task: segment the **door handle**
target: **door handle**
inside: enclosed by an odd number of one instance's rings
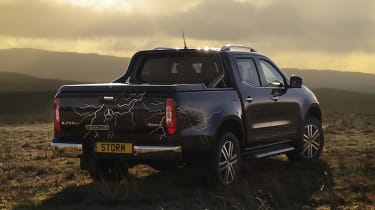
[[[254,100],[253,98],[248,96],[245,100],[250,103]]]
[[[104,96],[102,100],[108,102],[116,100],[115,99],[115,97],[111,96]]]
[[[278,101],[279,97],[278,99],[278,96],[274,96],[273,95],[272,100],[277,101]]]

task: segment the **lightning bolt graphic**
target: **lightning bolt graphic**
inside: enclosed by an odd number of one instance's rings
[[[130,114],[129,122],[135,126],[134,119],[134,115],[133,110],[137,102],[142,101],[145,93],[139,94],[131,94],[127,97],[120,97],[118,101],[124,101],[127,103],[118,103],[114,105],[122,111],[115,111],[111,108],[103,104],[97,106],[95,105],[86,104],[77,108],[73,108],[73,112],[82,118],[79,123],[81,124],[88,119],[90,119],[89,125],[94,125],[94,123],[97,118],[99,112],[104,110],[103,114],[104,118],[103,123],[108,126],[114,119],[114,125],[117,126],[117,117],[126,115]],[[82,137],[86,138],[91,132],[94,132],[94,138],[99,138],[99,133],[95,130],[90,130]],[[114,134],[114,130],[107,133],[107,138],[113,138]],[[95,109],[92,111],[88,109]]]
[[[148,112],[153,113],[150,117],[149,119],[151,119],[155,116],[160,115],[162,116],[161,120],[159,122],[158,126],[150,132],[149,133],[149,134],[153,134],[158,131],[162,131],[162,134],[161,134],[159,139],[161,140],[166,138],[166,133],[164,128],[165,116],[165,112],[164,112],[159,109],[152,109],[148,107],[147,106],[147,105],[143,103],[144,108],[148,111]],[[163,102],[159,101],[157,102],[151,102],[150,104],[151,106],[155,106],[157,107],[164,104]]]
[[[206,122],[211,122],[211,120],[214,116],[215,115],[221,113],[218,111],[216,111],[212,113],[207,116],[203,115],[203,118],[198,115],[198,117],[194,118],[192,113],[202,113],[202,111],[198,109],[190,107],[183,107],[181,108],[177,108],[177,112],[179,116],[186,119],[189,125],[189,129],[190,128],[194,130],[201,135],[200,136],[201,140],[206,141],[208,141],[204,134],[206,130],[207,129],[212,126],[216,126],[214,124],[208,123]]]
[[[74,113],[81,117],[80,124],[81,124],[87,120],[89,120],[89,125],[93,126],[97,120],[99,115],[103,114],[103,119],[101,124],[107,125],[109,129],[111,124],[114,129],[116,128],[118,119],[122,117],[128,116],[129,118],[128,122],[132,125],[135,125],[134,118],[134,110],[137,104],[142,103],[145,110],[152,114],[148,117],[148,121],[157,117],[160,118],[156,127],[148,134],[154,134],[161,131],[160,140],[166,138],[166,133],[164,127],[165,117],[165,113],[160,106],[164,105],[164,101],[158,101],[158,100],[149,102],[147,106],[143,101],[146,93],[145,92],[137,94],[135,93],[127,95],[127,97],[121,96],[117,99],[117,103],[106,104],[96,105],[85,104],[77,108],[73,108]],[[100,133],[96,130],[88,130],[83,137],[85,138],[92,133],[94,134],[94,138],[98,138]],[[106,133],[106,138],[111,139],[115,134],[115,130],[111,130]],[[145,122],[147,126],[148,122]]]
[[[143,93],[139,94],[130,94],[128,98],[122,98],[126,101],[128,101],[128,103],[120,104],[116,104],[118,108],[123,109],[125,108],[126,111],[122,112],[113,112],[115,116],[115,125],[117,125],[117,118],[118,116],[122,116],[128,114],[132,115],[131,116],[130,121],[134,126],[135,124],[134,119],[134,115],[133,110],[136,103],[142,101],[145,94],[146,93]]]
[[[120,96],[117,103],[95,105],[85,104],[77,108],[73,108],[74,113],[81,117],[80,124],[89,119],[89,126],[95,126],[95,121],[97,121],[99,115],[103,115],[103,119],[100,124],[104,124],[109,128],[113,127],[113,129],[105,133],[106,137],[110,139],[114,137],[118,119],[125,116],[129,117],[128,121],[131,125],[135,125],[134,118],[134,110],[137,104],[141,104],[145,111],[149,112],[150,114],[145,121],[145,125],[152,124],[148,126],[156,127],[147,133],[151,135],[160,133],[160,140],[166,139],[167,135],[164,124],[165,124],[165,120],[164,101],[155,100],[147,103],[143,101],[146,93],[135,94],[130,94],[126,97]],[[204,141],[206,139],[204,135],[209,127],[214,126],[211,119],[220,112],[218,111],[206,115],[201,110],[190,107],[180,107],[176,109],[179,117],[186,119],[189,128],[195,130]],[[83,137],[86,138],[92,133],[94,134],[94,138],[99,138],[99,131],[91,129],[85,133]],[[152,119],[154,123],[150,123]],[[158,122],[155,122],[157,118]]]
[[[73,111],[80,116],[83,117],[80,122],[81,123],[87,119],[87,118],[92,117],[90,121],[90,125],[93,125],[94,122],[97,117],[97,113],[103,109],[104,108],[104,104],[98,106],[86,104],[81,107],[79,107],[80,109],[85,110],[91,108],[97,109],[93,112],[87,111],[83,113],[78,112],[74,107],[73,110]],[[92,131],[96,133],[95,134],[94,138],[96,138],[100,135],[99,134],[97,131],[93,130],[90,130],[82,137],[86,138]]]

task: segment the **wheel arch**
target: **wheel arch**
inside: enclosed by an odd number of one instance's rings
[[[304,117],[305,120],[310,117],[313,117],[320,121],[322,124],[322,115],[320,107],[318,104],[312,104],[307,110]]]
[[[246,142],[245,139],[246,137],[244,127],[241,119],[237,116],[229,116],[222,120],[216,131],[216,139],[219,139],[220,135],[224,132],[228,131],[233,133],[238,139],[239,140],[239,144],[242,145]]]

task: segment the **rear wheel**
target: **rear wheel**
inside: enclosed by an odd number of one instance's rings
[[[221,135],[220,139],[214,152],[213,165],[215,175],[217,179],[221,184],[226,185],[230,185],[238,181],[240,176],[241,160],[240,154],[240,150],[237,137],[233,134],[228,132]]]
[[[296,150],[291,152],[292,153],[287,154],[289,159],[294,160],[319,159],[317,158],[319,158],[323,148],[324,142],[324,134],[321,123],[320,121],[314,118],[308,118],[305,123],[304,126],[303,134],[300,138],[296,143]]]

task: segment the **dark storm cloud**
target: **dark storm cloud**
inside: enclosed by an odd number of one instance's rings
[[[235,3],[227,1],[220,4],[210,1],[203,4],[196,10],[184,14],[183,18],[189,25],[190,30],[194,37],[203,38],[237,40],[247,40],[251,42],[265,42],[276,47],[284,49],[306,49],[336,51],[349,51],[354,50],[375,51],[374,41],[375,29],[375,23],[374,19],[375,9],[374,1],[342,1],[337,0],[325,1],[298,1],[278,0],[265,7],[257,8],[246,2],[239,2]]]
[[[158,34],[165,34],[171,37],[180,37],[180,29],[183,25],[189,38],[220,41],[231,40],[235,42],[258,43],[263,46],[288,50],[313,50],[335,52],[356,51],[375,52],[375,1],[369,0],[348,1],[336,0],[327,1],[323,0],[310,1],[282,0],[271,1],[268,5],[260,7],[255,5],[256,1],[242,2],[234,1],[204,1],[189,10],[184,11],[173,8],[163,10],[167,12],[150,15],[139,14],[135,13],[131,14],[107,11],[99,12],[80,7],[73,7],[68,4],[59,4],[43,1],[22,1],[16,0],[0,4],[0,35],[16,37],[37,38],[53,38],[70,39],[100,37],[141,37],[149,39]]]

